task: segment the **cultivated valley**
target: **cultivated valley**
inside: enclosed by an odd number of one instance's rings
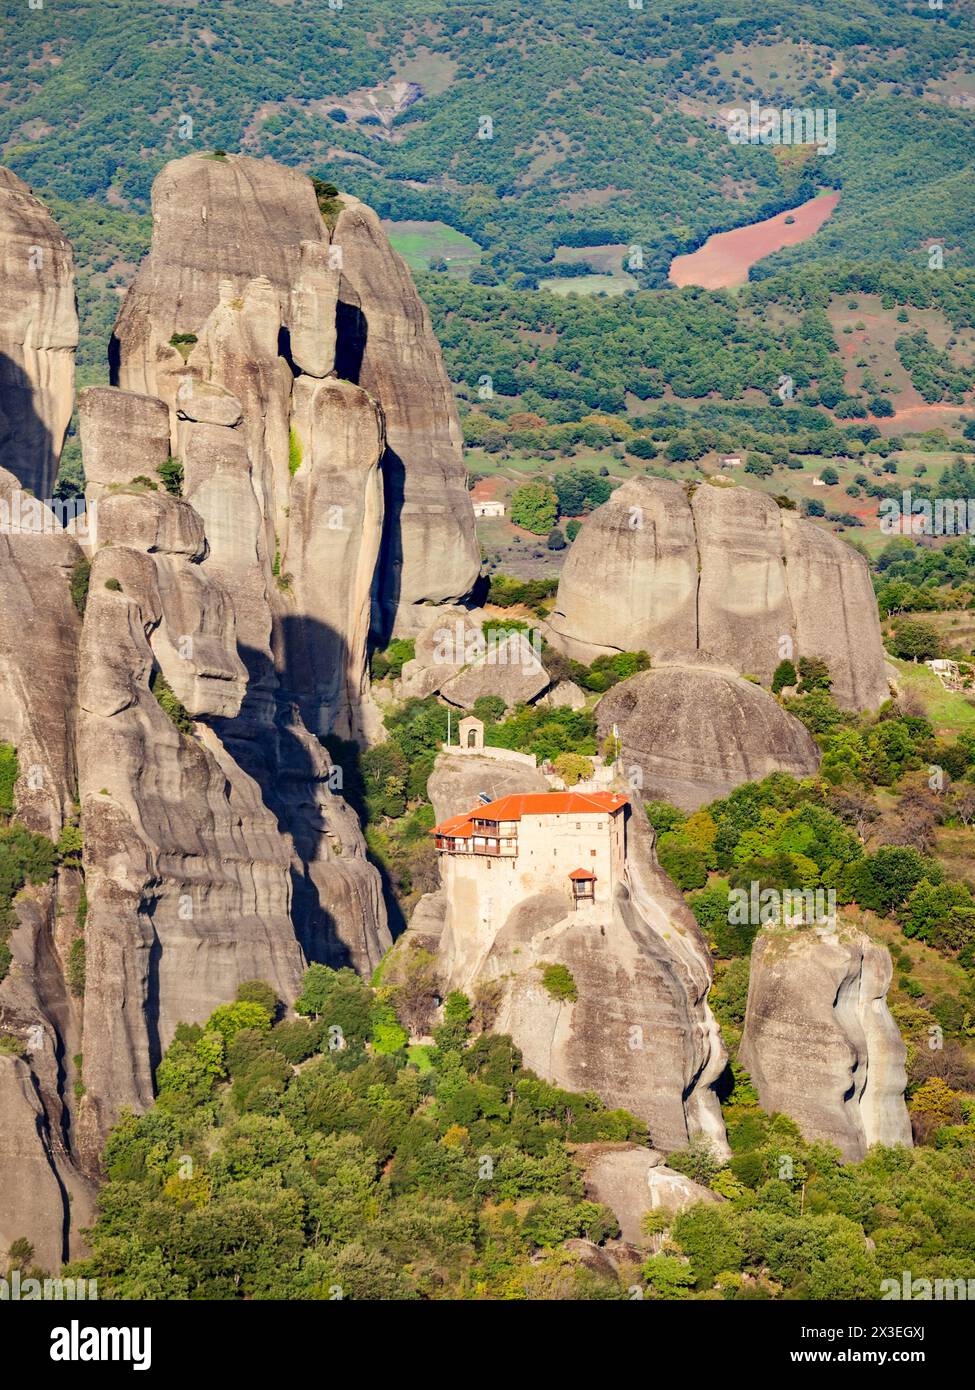
[[[668,1302],[703,1320],[749,1304],[975,1298],[975,202],[975,54],[967,5],[768,5],[746,17],[724,2],[416,5],[135,1],[3,7],[0,95],[0,1289],[5,1300],[99,1299],[107,1306],[329,1302]]]

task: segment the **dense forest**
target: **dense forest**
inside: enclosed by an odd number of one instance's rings
[[[5,161],[53,205],[79,253],[82,303],[92,314],[82,366],[101,365],[117,298],[146,244],[151,180],[168,159],[200,149],[222,148],[269,155],[335,181],[393,219],[441,219],[482,247],[480,278],[519,289],[581,269],[556,258],[556,250],[611,245],[637,249],[627,262],[633,284],[661,286],[672,256],[700,245],[708,235],[794,205],[821,186],[843,190],[838,210],[814,239],[765,259],[755,278],[830,257],[923,270],[930,239],[943,244],[946,270],[971,263],[971,200],[966,197],[975,115],[953,97],[968,90],[974,69],[967,32],[953,8],[842,0],[804,11],[800,41],[791,5],[777,0],[744,17],[729,0],[700,0],[671,9],[512,0],[500,25],[483,4],[422,1],[400,14],[384,0],[333,8],[306,0],[270,6],[235,0],[171,6],[148,0],[67,3],[35,9],[3,0],[0,125]],[[781,149],[727,141],[721,111],[752,100],[836,109],[839,133],[835,155],[793,158]],[[764,358],[758,373],[748,338],[740,344],[743,365],[680,366],[674,386],[740,391],[743,380],[759,374],[761,390],[775,364]],[[393,81],[417,83],[418,99],[396,106]],[[635,381],[652,395],[657,364],[649,360]]]
[[[34,10],[6,0],[0,131],[9,164],[40,191],[74,200],[112,196],[133,210],[144,210],[153,176],[167,159],[195,148],[247,149],[319,171],[326,160],[341,162],[342,184],[392,217],[441,218],[482,244],[496,273],[536,276],[558,245],[639,244],[645,251],[641,275],[653,284],[675,252],[699,244],[708,233],[790,205],[818,183],[843,187],[841,208],[827,230],[829,249],[862,257],[909,252],[934,233],[963,261],[971,255],[971,208],[959,192],[968,165],[974,116],[942,101],[939,80],[971,74],[971,49],[958,8],[842,0],[804,11],[798,40],[794,6],[775,0],[744,16],[730,0],[700,0],[674,7],[587,4],[579,0],[510,0],[501,24],[484,3],[420,0],[403,12],[380,0],[332,8],[307,0],[272,7],[240,0],[161,6],[153,0],[63,4]],[[835,108],[841,133],[835,154],[810,165],[777,160],[769,147],[729,144],[718,118],[720,108],[750,99]],[[421,99],[389,114],[341,102],[346,95],[380,87],[395,77],[419,83]],[[808,262],[808,247],[786,254]]]
[[[875,1148],[863,1163],[842,1166],[829,1146],[805,1143],[791,1120],[762,1113],[746,1076],[738,1075],[725,1107],[733,1156],[721,1164],[702,1142],[671,1158],[673,1166],[726,1199],[721,1205],[694,1205],[675,1219],[655,1210],[645,1218],[646,1251],[618,1245],[614,1213],[584,1197],[580,1146],[603,1140],[641,1142],[642,1128],[632,1116],[547,1084],[525,1070],[508,1037],[483,1033],[484,1006],[452,993],[432,1045],[409,1048],[396,1014],[421,1019],[432,988],[430,962],[417,953],[399,977],[371,989],[350,972],[311,967],[298,1007],[304,1018],[277,1021],[274,994],[256,981],[201,1026],[181,1027],[159,1069],[159,1098],[149,1114],[122,1120],[106,1147],[107,1177],[89,1259],[70,1267],[74,1275],[98,1279],[101,1297],[130,1299],[397,1299],[872,1298],[885,1277],[966,1277],[975,1210],[971,1126],[957,1125],[950,1088],[930,1081],[917,1094],[933,1115],[937,1144],[911,1150]],[[744,1006],[740,981],[727,974],[715,1002],[732,1028]],[[615,1259],[599,1263],[579,1256],[608,1241]]]

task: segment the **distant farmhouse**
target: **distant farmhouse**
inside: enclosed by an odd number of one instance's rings
[[[473,928],[499,928],[512,910],[530,894],[555,891],[564,894],[567,911],[610,906],[625,866],[627,796],[615,792],[567,792],[511,794],[444,821],[432,830],[441,860],[442,876],[455,920],[468,920]]]
[[[471,498],[475,517],[504,517],[506,510],[505,503],[495,498],[494,494],[495,486],[495,479],[482,479],[477,482],[471,492]]]

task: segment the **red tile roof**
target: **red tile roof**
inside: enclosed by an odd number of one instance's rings
[[[452,818],[436,828],[432,833],[451,838],[469,838],[473,832],[472,826],[468,818],[462,816]]]
[[[495,822],[504,821],[520,821],[523,816],[571,814],[615,813],[628,803],[628,797],[622,794],[604,792],[584,793],[570,791],[562,792],[513,794],[487,804],[480,804],[465,814],[453,817],[434,827],[432,834],[453,836],[472,833],[461,828],[470,826],[475,819]]]
[[[596,877],[594,873],[583,868],[577,868],[569,873],[570,880],[577,881],[594,881]]]

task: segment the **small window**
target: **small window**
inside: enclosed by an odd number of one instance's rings
[[[590,856],[592,857],[596,857],[598,852],[594,849],[590,851]]]

